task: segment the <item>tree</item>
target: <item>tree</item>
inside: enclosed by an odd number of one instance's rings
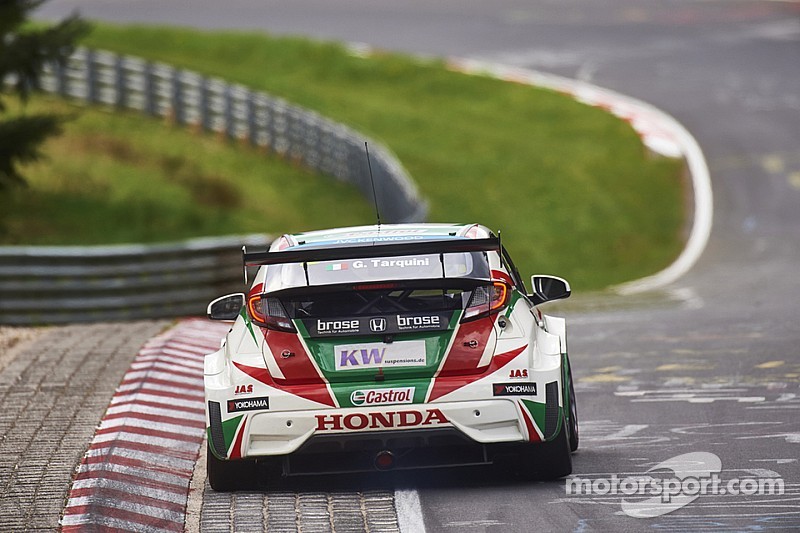
[[[44,27],[29,24],[30,13],[47,0],[0,0],[0,83],[1,95],[8,95],[8,89],[19,96],[24,105],[32,91],[36,89],[44,65],[51,62],[64,63],[72,52],[76,41],[89,30],[89,25],[75,14],[50,27]],[[18,170],[18,164],[35,160],[40,156],[39,146],[47,137],[60,133],[61,117],[49,114],[23,115],[6,119],[0,118],[0,190],[26,184],[25,180]],[[7,107],[0,97],[0,117],[7,112]]]

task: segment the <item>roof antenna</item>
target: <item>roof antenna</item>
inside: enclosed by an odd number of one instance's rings
[[[378,227],[378,231],[380,231],[381,222],[374,181],[373,173],[371,167],[370,157],[368,147],[368,142],[364,141],[367,161],[368,165],[369,173],[372,189]]]

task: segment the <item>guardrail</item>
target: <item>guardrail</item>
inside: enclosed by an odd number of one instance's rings
[[[266,235],[250,235],[194,239],[179,243],[144,245],[127,245],[76,247],[39,247],[17,246],[0,247],[0,324],[49,324],[75,322],[108,321],[192,315],[203,315],[209,301],[223,294],[244,291],[241,248],[244,243],[250,246],[267,246],[272,240]]]
[[[76,50],[64,65],[53,64],[46,67],[40,83],[41,90],[85,101],[129,109],[218,133],[232,139],[241,139],[322,173],[353,184],[372,202],[373,194],[363,142],[368,141],[375,184],[375,196],[384,222],[414,222],[424,220],[427,214],[427,206],[402,166],[386,147],[359,134],[350,128],[278,98],[215,78],[130,56],[123,56],[109,52],[81,48]]]
[[[242,140],[337,179],[355,184],[371,203],[373,194],[364,145],[368,141],[377,202],[384,223],[424,221],[428,209],[406,171],[386,147],[315,113],[260,92],[164,64],[102,51],[78,49],[63,66],[48,65],[41,79],[41,90],[80,100],[132,110]],[[264,236],[197,239],[177,244],[76,247],[0,247],[0,324],[44,324],[148,318],[204,314],[207,302],[219,295],[242,290],[241,244],[266,245],[270,240]]]
[[[364,145],[368,141],[375,184],[375,194],[383,222],[415,222],[425,220],[428,206],[420,196],[414,183],[398,161],[384,145],[366,138],[348,127],[325,118],[314,112],[289,103],[281,99],[215,78],[130,56],[123,56],[109,52],[81,48],[76,50],[64,65],[53,64],[46,67],[40,83],[41,90],[85,101],[133,110],[221,134],[229,138],[245,140],[254,146],[266,148],[279,156],[304,165],[318,172],[355,185],[372,204],[373,197]]]

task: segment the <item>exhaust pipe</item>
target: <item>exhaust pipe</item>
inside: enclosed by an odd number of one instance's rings
[[[377,470],[382,471],[387,471],[393,469],[395,465],[396,461],[395,455],[391,451],[387,450],[383,450],[376,455],[374,461],[374,465]]]

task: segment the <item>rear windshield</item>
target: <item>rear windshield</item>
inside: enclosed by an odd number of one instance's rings
[[[453,316],[465,307],[471,291],[458,289],[405,289],[378,289],[339,291],[300,296],[282,296],[280,299],[288,315],[303,324],[310,337],[323,337],[368,334],[391,334],[433,332],[449,329]]]

